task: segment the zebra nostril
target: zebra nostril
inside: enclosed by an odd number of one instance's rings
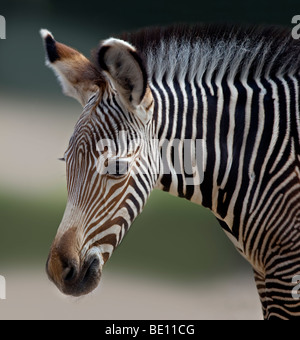
[[[98,258],[97,257],[95,258],[91,258],[89,262],[87,264],[85,270],[86,270],[84,275],[83,277],[83,281],[86,282],[92,278],[92,277],[96,275],[99,269],[99,265],[100,263]]]
[[[64,282],[69,282],[73,280],[76,275],[76,271],[74,267],[72,266],[70,267],[68,267],[63,270],[62,277]]]
[[[77,276],[78,271],[77,268],[77,264],[74,262],[76,261],[69,261],[68,263],[64,268],[62,272],[62,278],[64,283],[71,283]]]

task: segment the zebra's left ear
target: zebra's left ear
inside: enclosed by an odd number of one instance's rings
[[[84,107],[90,98],[105,85],[105,81],[100,73],[97,69],[86,57],[76,50],[55,40],[52,34],[47,29],[41,29],[40,32],[45,45],[46,55],[46,65],[53,69],[59,80],[62,86],[64,94],[77,99]]]
[[[98,61],[100,68],[104,71],[119,94],[125,106],[131,111],[137,114],[142,121],[147,122],[151,118],[153,109],[153,99],[151,91],[148,85],[148,78],[145,66],[141,58],[134,47],[128,43],[122,40],[112,38],[103,42],[98,52]]]

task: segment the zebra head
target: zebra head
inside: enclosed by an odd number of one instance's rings
[[[84,108],[71,139],[64,157],[66,163],[68,198],[65,214],[52,245],[47,262],[46,269],[49,277],[63,293],[75,296],[87,294],[97,287],[100,279],[102,268],[134,220],[141,211],[156,182],[158,172],[154,167],[157,147],[153,141],[152,118],[154,103],[151,91],[148,85],[147,74],[142,60],[134,47],[124,41],[116,39],[109,39],[103,42],[96,53],[95,65],[77,51],[63,44],[56,42],[49,31],[41,30],[46,50],[46,63],[53,69],[61,83],[64,93],[77,99]]]

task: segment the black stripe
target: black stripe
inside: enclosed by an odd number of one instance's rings
[[[56,41],[53,39],[51,35],[47,35],[47,36],[45,39],[45,45],[47,53],[48,58],[51,63],[53,63],[58,60],[60,59],[60,57],[58,53],[56,45]]]
[[[160,113],[161,117],[161,122],[159,127],[159,131],[157,131],[158,138],[161,139],[162,134],[166,123],[166,115],[168,114],[166,111],[166,99],[164,94],[162,90],[157,83],[154,78],[152,81],[153,85],[159,94],[159,96],[161,100],[161,105],[162,105]],[[159,108],[157,107],[159,106],[155,105],[156,108]],[[153,92],[154,94],[154,91]]]
[[[148,80],[148,76],[147,71],[145,67],[144,61],[143,61],[141,56],[135,51],[131,50],[129,50],[129,52],[134,59],[135,59],[139,66],[142,74],[143,82],[143,89],[140,96],[140,100],[139,101],[141,102],[145,95],[147,87]]]
[[[108,72],[109,70],[104,60],[105,55],[110,48],[112,47],[110,46],[101,46],[101,47],[98,53],[98,61],[99,65],[101,68],[103,70]]]
[[[215,126],[217,107],[217,97],[216,95],[217,91],[217,87],[213,79],[211,81],[214,92],[214,95],[211,95],[210,90],[205,82],[205,75],[203,75],[202,82],[202,86],[204,87],[207,97],[207,102],[208,106],[207,111],[207,137],[206,141],[207,147],[207,163],[206,169],[204,173],[204,179],[200,186],[203,197],[202,206],[212,209],[212,197],[213,179],[213,175],[215,164],[216,157],[215,156],[214,142],[215,134]]]

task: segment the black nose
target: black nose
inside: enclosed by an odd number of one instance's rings
[[[99,282],[101,274],[99,257],[95,256],[92,256],[87,259],[81,264],[78,260],[72,259],[68,259],[62,258],[58,256],[54,256],[50,254],[49,258],[47,262],[46,269],[49,277],[57,286],[64,294],[75,296],[79,296],[87,294],[96,288]]]

